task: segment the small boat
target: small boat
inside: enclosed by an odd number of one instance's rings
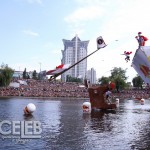
[[[104,97],[104,94],[107,89],[107,86],[98,86],[96,87],[89,87],[88,89],[90,100],[92,110],[93,109],[100,109],[104,110],[111,109],[115,109],[117,108],[117,104],[115,103],[111,103],[113,102],[109,103],[107,102]]]

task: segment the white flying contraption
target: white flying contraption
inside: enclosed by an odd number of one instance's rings
[[[105,47],[106,46],[107,46],[104,41],[102,37],[103,36],[99,36],[96,41],[97,43],[97,49],[100,49]]]

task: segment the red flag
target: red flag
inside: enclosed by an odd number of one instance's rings
[[[56,66],[56,69],[63,68],[64,64],[60,64],[62,65]]]
[[[70,64],[65,64],[67,65],[62,64],[58,66],[57,65],[55,69],[51,70],[50,69],[47,73],[46,71],[46,75],[54,75],[59,73],[68,68],[69,68]]]

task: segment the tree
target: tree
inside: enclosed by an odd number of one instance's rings
[[[4,64],[1,65],[0,74],[0,86],[8,86],[12,78],[14,71],[12,68],[8,67],[7,63],[6,65]]]
[[[110,80],[110,79],[111,78],[107,77],[102,76],[102,77],[98,79],[98,82],[102,85],[108,84]]]
[[[26,79],[27,77],[26,67],[25,70],[23,72],[23,79]]]
[[[144,82],[141,77],[137,75],[137,76],[133,78],[132,83],[133,83],[133,87],[135,87],[140,88],[140,86],[142,90],[143,81]]]
[[[119,68],[115,67],[113,68],[115,69],[111,70],[111,74],[110,78],[114,79],[115,78],[119,76],[121,79],[126,80],[127,80],[128,76],[127,78],[126,75],[125,76],[127,69],[123,70],[120,66]]]
[[[26,78],[29,79],[30,79],[30,77],[28,73]]]
[[[127,85],[126,81],[119,76],[117,76],[111,81],[115,82],[116,88],[116,89],[119,93],[119,89],[120,90],[124,89]]]
[[[115,67],[112,71],[111,69],[111,73],[110,80],[114,82],[115,82],[117,91],[120,91],[118,90],[123,89],[127,86],[126,81],[128,77],[126,77],[126,70],[128,69],[123,70],[120,66],[119,68]]]
[[[34,70],[32,76],[33,79],[37,79],[37,74],[36,70]]]
[[[103,85],[103,84],[107,84],[111,81],[114,82],[116,86],[116,90],[119,91],[120,89],[124,89],[127,85],[126,81],[128,77],[126,77],[126,70],[128,69],[123,70],[123,69],[119,67],[120,68],[115,67],[113,70],[109,70],[111,71],[111,75],[108,77],[104,77],[104,76],[97,80]]]
[[[70,82],[71,78],[70,74],[69,76],[68,74],[66,77],[66,82]]]
[[[75,82],[82,83],[82,79],[78,78],[72,77],[69,75],[67,75],[66,78],[66,82]]]

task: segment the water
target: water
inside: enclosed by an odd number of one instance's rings
[[[22,139],[18,138],[14,139],[14,137],[6,138],[1,134],[0,137],[0,149],[15,150],[42,150],[102,150],[150,150],[150,101],[145,99],[145,105],[141,105],[138,100],[121,100],[119,108],[115,111],[101,111],[93,112],[90,114],[83,114],[82,109],[82,105],[85,100],[73,100],[67,99],[59,100],[37,99],[30,99],[8,98],[4,99],[0,98],[0,121],[6,120],[13,121],[40,121],[42,128],[41,138],[37,139]],[[35,104],[37,109],[33,114],[33,116],[24,116],[23,112],[23,108],[30,102]]]

